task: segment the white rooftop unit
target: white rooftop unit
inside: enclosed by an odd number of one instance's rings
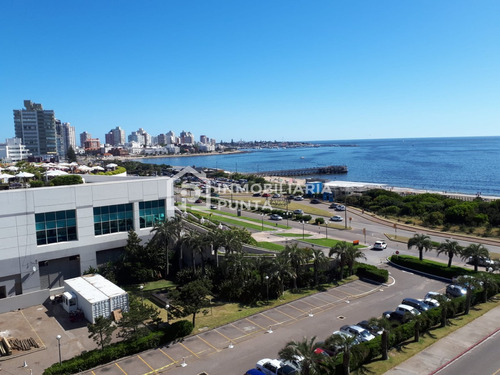
[[[65,291],[65,296],[67,292],[68,297],[73,296],[77,301],[76,305],[83,313],[86,319],[91,323],[95,323],[95,318],[102,316],[109,318],[113,311],[120,309],[124,312],[128,311],[129,306],[128,301],[128,296],[127,292],[103,277],[97,274],[93,274],[75,278],[64,281]],[[63,298],[63,306],[67,312],[73,311],[72,305],[74,306],[73,298]]]

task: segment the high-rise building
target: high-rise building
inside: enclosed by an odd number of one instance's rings
[[[71,146],[75,151],[76,147],[75,128],[70,125],[71,124],[66,122],[62,123],[60,120],[56,119],[57,148],[59,156],[62,160],[66,158],[68,149]]]
[[[126,135],[124,130],[117,126],[116,128],[109,131],[105,136],[105,143],[114,146],[124,145],[125,143],[125,139]]]
[[[28,149],[33,156],[48,157],[54,157],[58,154],[57,145],[56,122],[54,110],[44,110],[41,104],[34,103],[30,100],[24,100],[25,109],[14,110],[14,116],[15,134],[16,138],[20,138],[22,142]]]
[[[84,132],[80,134],[80,145],[81,147],[85,147],[85,141],[92,138],[91,134],[87,132]]]
[[[151,135],[146,132],[143,128],[139,128],[138,131],[135,131],[131,133],[128,137],[128,142],[136,142],[140,144],[141,145],[149,146],[152,144],[151,139]]]
[[[194,144],[194,136],[191,132],[187,132],[183,131],[180,134],[180,140],[181,144],[190,145]]]

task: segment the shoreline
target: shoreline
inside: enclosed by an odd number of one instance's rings
[[[130,160],[139,161],[145,159],[173,158],[184,157],[194,157],[209,156],[226,155],[239,154],[250,153],[251,151],[236,150],[238,151],[234,151],[212,152],[208,153],[186,154],[177,154],[173,155],[169,154],[159,155],[153,155],[141,156],[137,155],[133,156],[114,156],[113,158],[120,160]]]

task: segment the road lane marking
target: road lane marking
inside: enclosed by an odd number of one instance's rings
[[[263,315],[265,314],[263,313],[258,314],[272,321],[277,324],[281,324],[282,323],[274,319],[267,316],[268,315]]]
[[[174,363],[178,362],[174,360],[171,356],[166,353],[161,349],[158,350],[162,353]]]
[[[215,329],[213,330],[224,338],[229,341],[233,341],[235,340],[231,339],[217,330],[218,329]]]
[[[214,350],[219,351],[221,350],[217,348],[211,344],[209,342],[198,335],[196,336],[203,342],[214,349]]]
[[[252,321],[248,318],[246,318],[244,319],[251,323],[255,325],[261,329],[262,330],[266,331],[267,329]]]
[[[294,306],[294,305],[291,304],[287,305],[293,308],[302,313],[305,313],[305,310],[303,310]]]
[[[119,364],[115,362],[115,364],[125,375],[129,375],[118,365]]]
[[[289,315],[286,313],[280,310],[277,309],[275,310],[282,314],[288,317],[293,320],[297,320],[298,319],[294,317],[290,315]]]
[[[152,370],[154,371],[155,369],[148,364],[140,355],[137,355],[138,358]]]
[[[194,355],[198,358],[200,358],[196,353],[191,350],[182,343],[178,343],[188,351]]]

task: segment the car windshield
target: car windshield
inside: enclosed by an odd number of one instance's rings
[[[282,375],[293,375],[297,374],[297,371],[292,367],[288,365],[287,365],[280,367],[277,373],[277,374]]]

